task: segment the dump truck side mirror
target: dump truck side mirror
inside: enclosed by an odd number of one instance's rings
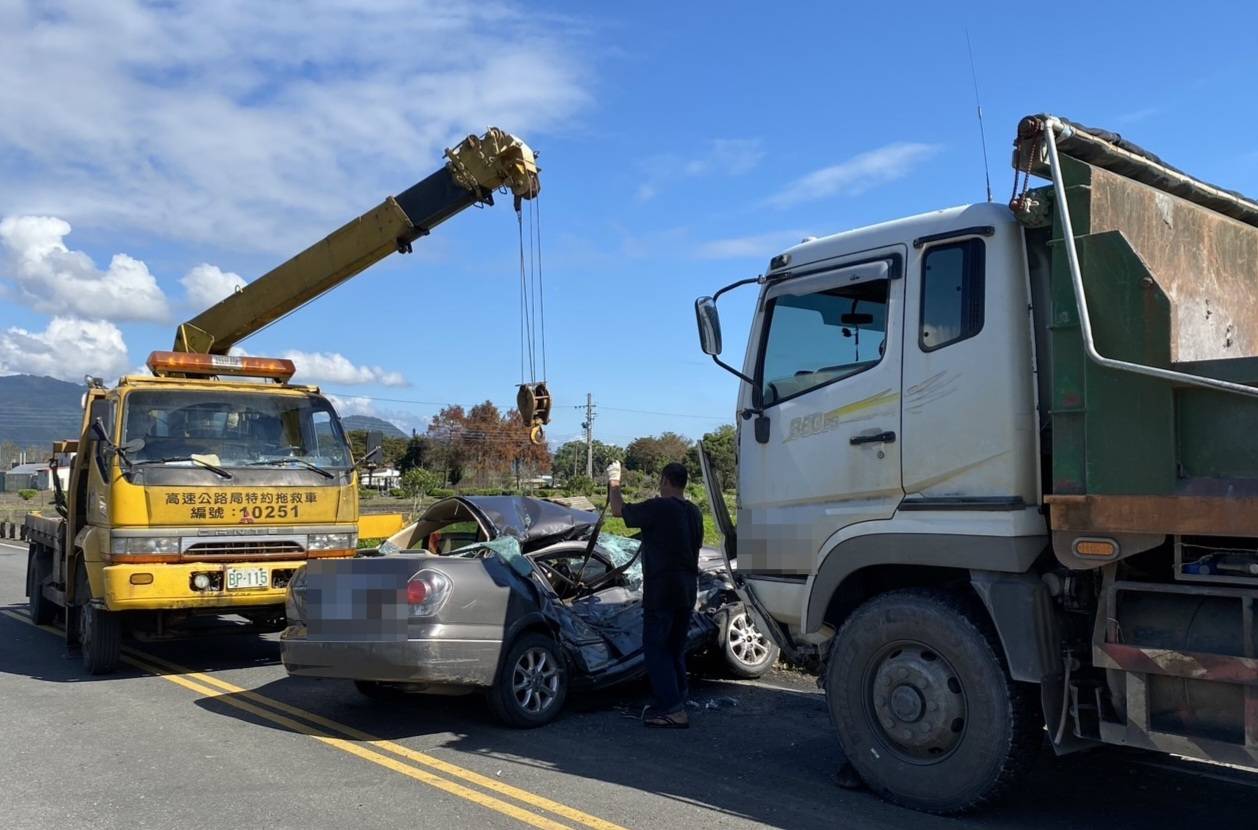
[[[695,309],[701,349],[707,355],[714,357],[720,355],[722,348],[722,340],[719,316],[714,299],[709,296],[698,298],[695,302]]]

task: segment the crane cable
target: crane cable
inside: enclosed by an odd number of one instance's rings
[[[526,258],[524,238],[525,231],[524,200],[517,197],[515,204],[517,219],[520,273],[520,312],[521,376],[519,393],[517,397],[518,409],[530,432],[530,440],[535,444],[543,444],[544,438],[541,427],[550,422],[551,398],[546,384],[547,364],[544,313],[544,291],[542,271],[540,194],[535,192],[528,206],[528,253]],[[537,378],[540,352],[541,379]]]
[[[538,370],[539,356],[541,365],[540,382],[546,382],[547,370],[541,240],[540,193],[528,202],[528,251],[526,260],[524,236],[525,219],[523,206],[516,206],[520,272],[521,384],[536,385],[539,381]]]

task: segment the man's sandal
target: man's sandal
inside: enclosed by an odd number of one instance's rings
[[[650,728],[675,729],[685,729],[689,727],[688,715],[684,709],[676,712],[664,714],[655,714],[644,717],[644,725]]]

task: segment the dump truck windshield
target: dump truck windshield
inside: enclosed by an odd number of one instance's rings
[[[126,398],[122,441],[129,446],[126,453],[129,463],[160,463],[164,459],[186,459],[194,455],[214,456],[221,467],[284,465],[295,459],[326,469],[348,469],[352,464],[350,451],[339,422],[330,404],[321,397],[242,392],[153,390],[133,392]]]

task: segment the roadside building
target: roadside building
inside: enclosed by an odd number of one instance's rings
[[[361,487],[378,490],[383,492],[400,487],[401,481],[401,471],[391,467],[384,467],[371,470],[363,470],[360,474]]]

